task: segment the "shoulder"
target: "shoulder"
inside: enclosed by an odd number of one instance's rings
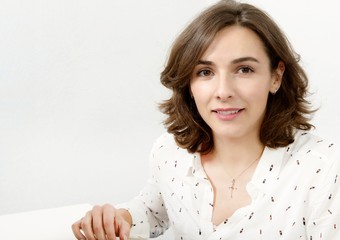
[[[154,155],[166,157],[166,156],[170,156],[172,157],[176,156],[180,156],[184,157],[192,154],[189,154],[187,150],[182,148],[177,144],[173,135],[169,133],[165,132],[157,138],[153,145],[152,152]]]
[[[316,135],[309,131],[298,131],[296,134],[294,143],[292,143],[290,147],[292,147],[292,151],[303,153],[310,153],[311,155],[315,154],[316,155],[322,155],[327,157],[331,157],[334,155],[339,154],[340,147],[340,143],[328,140]]]
[[[298,131],[295,136],[295,142],[288,146],[288,150],[290,151],[291,155],[295,155],[295,157],[299,157],[302,160],[307,162],[312,163],[312,162],[321,164],[325,166],[331,166],[334,164],[340,166],[340,143],[328,140],[316,135],[309,131]]]
[[[156,147],[160,148],[164,147],[164,145],[168,147],[172,146],[173,147],[177,147],[177,145],[176,143],[173,135],[167,132],[165,132],[159,136],[155,141],[154,143],[154,147]]]
[[[185,168],[189,167],[192,163],[192,161],[194,154],[189,153],[187,150],[178,146],[173,135],[166,132],[159,136],[154,143],[151,153],[150,157],[153,164],[159,166],[159,167],[172,165],[181,167]]]

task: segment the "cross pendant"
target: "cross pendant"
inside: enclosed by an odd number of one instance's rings
[[[232,179],[231,186],[229,187],[230,191],[230,197],[233,198],[233,191],[238,189],[235,187],[235,184],[236,180],[234,179]]]

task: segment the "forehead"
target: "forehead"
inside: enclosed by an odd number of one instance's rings
[[[222,56],[226,59],[230,59],[230,60],[246,56],[251,56],[260,59],[269,61],[265,48],[264,44],[258,35],[253,31],[245,27],[235,25],[224,28],[217,33],[211,43],[202,55],[202,59],[207,60],[213,60],[209,58],[220,57]]]

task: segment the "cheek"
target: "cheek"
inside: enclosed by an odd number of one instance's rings
[[[206,101],[209,97],[210,94],[209,87],[203,84],[196,83],[192,83],[190,87],[192,96],[194,97],[196,103],[197,102],[202,102]]]
[[[249,92],[247,94],[256,96],[260,98],[267,97],[270,91],[272,83],[270,78],[266,76],[262,77],[260,77],[256,79],[253,80],[255,81],[251,81],[247,82],[247,87],[244,87],[245,90]]]
[[[201,95],[200,97],[196,97],[195,100],[194,98],[195,104],[199,113],[202,114],[204,113],[206,109],[207,103],[202,97]]]
[[[262,85],[254,84],[254,85],[247,87],[249,88],[244,88],[242,92],[243,99],[247,99],[248,103],[256,103],[259,107],[265,105],[266,105],[268,98],[269,90],[269,86],[267,85]]]
[[[255,102],[260,106],[258,107],[262,106],[266,106],[268,98],[268,91],[259,91],[261,90],[257,91],[254,95],[254,102]]]
[[[194,101],[198,111],[201,116],[203,115],[204,116],[206,111],[207,111],[210,99],[207,89],[205,89],[200,86],[192,86],[191,90],[193,98]]]

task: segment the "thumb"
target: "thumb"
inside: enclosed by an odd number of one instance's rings
[[[131,228],[130,224],[126,221],[122,221],[119,227],[120,231],[119,232],[119,236],[120,240],[128,240],[130,233]]]

